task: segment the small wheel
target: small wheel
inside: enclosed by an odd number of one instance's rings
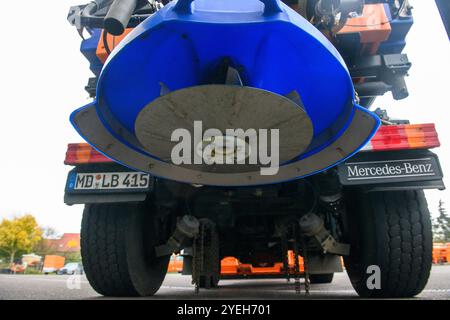
[[[167,272],[169,257],[155,257],[154,252],[154,246],[163,243],[159,230],[165,230],[159,226],[151,212],[144,204],[132,203],[128,204],[99,204],[87,205],[84,211],[81,232],[81,252],[85,274],[92,287],[99,293],[105,296],[150,296],[156,293],[160,287]]]
[[[350,255],[344,258],[347,271],[353,286],[360,296],[365,297],[391,298],[398,297],[412,297],[418,294],[424,289],[429,276],[432,263],[432,234],[430,216],[423,190],[409,190],[407,191],[385,192],[377,192],[353,196],[351,202],[349,200],[349,219],[351,250]],[[374,266],[378,267],[380,275],[380,287],[369,288],[367,281],[373,279],[373,271],[367,271]]]
[[[333,281],[334,273],[330,273],[328,274],[311,274],[309,275],[309,279],[311,284],[323,284],[330,283]]]

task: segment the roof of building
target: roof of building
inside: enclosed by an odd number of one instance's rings
[[[79,252],[80,250],[80,234],[78,233],[64,233],[60,239],[49,239],[47,240],[49,245],[50,246],[57,252]]]

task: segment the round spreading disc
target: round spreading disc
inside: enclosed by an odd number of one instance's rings
[[[313,137],[313,124],[304,109],[288,98],[260,89],[248,87],[224,85],[204,85],[171,92],[158,98],[142,109],[135,122],[135,132],[137,138],[147,152],[165,162],[174,163],[173,151],[181,142],[190,144],[190,150],[186,149],[183,155],[184,162],[181,166],[203,172],[230,173],[253,172],[268,164],[261,164],[261,153],[268,156],[273,156],[273,151],[279,152],[279,164],[284,163],[297,157],[307,149]],[[278,129],[278,138],[276,138],[274,129]],[[195,162],[195,158],[201,159],[201,163]]]

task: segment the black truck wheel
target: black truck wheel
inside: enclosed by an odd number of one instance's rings
[[[160,258],[154,257],[154,246],[161,243],[160,239],[160,229],[154,217],[144,204],[100,204],[86,205],[83,215],[81,234],[81,252],[85,273],[92,287],[99,293],[105,296],[149,296],[155,294],[160,287],[167,272],[169,256]]]
[[[330,273],[328,274],[311,274],[309,275],[309,279],[311,284],[323,284],[330,283],[333,281],[334,273]]]
[[[353,286],[359,295],[363,297],[391,298],[398,297],[411,297],[420,293],[424,288],[428,279],[432,263],[432,234],[430,216],[423,190],[409,190],[407,191],[381,192],[353,195],[348,203],[349,209],[349,215],[348,219],[350,230],[349,235],[351,246],[350,256],[344,257],[346,268]],[[379,286],[376,286],[375,270],[373,266],[379,267],[380,278]]]

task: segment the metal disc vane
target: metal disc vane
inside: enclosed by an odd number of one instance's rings
[[[206,85],[179,90],[160,97],[145,107],[137,117],[135,131],[138,139],[144,149],[160,159],[169,163],[175,160],[173,152],[179,143],[178,139],[173,141],[173,134],[179,132],[189,146],[186,151],[183,167],[202,172],[205,176],[209,173],[240,173],[244,174],[258,172],[263,165],[260,161],[259,152],[269,156],[274,152],[277,152],[281,162],[290,161],[305,150],[310,144],[313,134],[312,123],[304,110],[289,99],[266,91],[254,88],[224,85]],[[275,146],[266,142],[273,129],[277,130],[278,138]],[[193,163],[197,159],[199,164]],[[276,151],[270,148],[277,147]]]

